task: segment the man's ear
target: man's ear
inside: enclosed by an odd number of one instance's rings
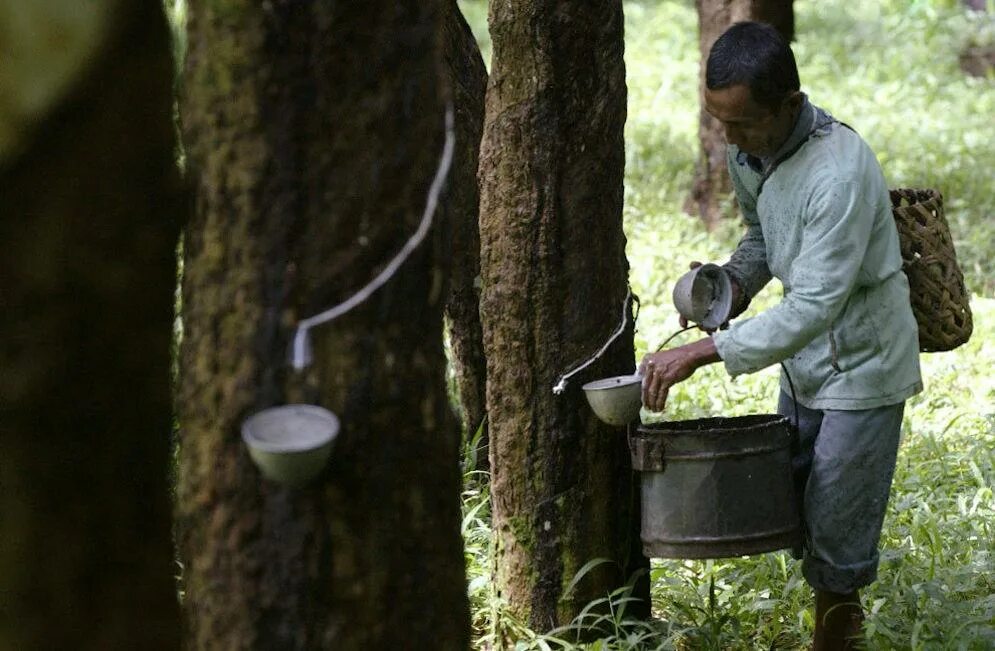
[[[794,91],[785,98],[783,106],[787,107],[791,113],[797,112],[804,103],[805,95],[800,91]]]

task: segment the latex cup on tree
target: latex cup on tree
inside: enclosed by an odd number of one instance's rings
[[[340,430],[340,421],[332,412],[319,406],[302,404],[291,404],[262,410],[246,419],[242,425],[242,438],[248,449],[251,458],[264,477],[272,481],[294,488],[302,487],[312,482],[320,473],[326,464],[333,444]]]
[[[642,376],[637,374],[612,377],[598,380],[587,383],[582,386],[589,404],[597,417],[605,423],[615,426],[624,426],[638,419],[642,404],[641,397]]]

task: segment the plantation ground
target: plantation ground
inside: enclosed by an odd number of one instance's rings
[[[995,115],[995,82],[965,77],[957,67],[957,53],[967,41],[992,37],[993,18],[968,18],[953,1],[891,1],[858,3],[795,1],[798,39],[794,45],[804,89],[813,101],[858,130],[876,151],[892,187],[933,187],[943,192],[958,254],[971,290],[976,329],[971,342],[954,352],[922,356],[926,391],[908,402],[898,465],[885,527],[879,580],[862,594],[869,614],[866,630],[869,649],[995,649],[995,500],[995,379],[995,233],[991,115]],[[632,285],[643,301],[637,335],[637,358],[676,329],[678,320],[669,300],[670,287],[691,260],[723,262],[738,240],[739,224],[732,219],[710,235],[680,211],[693,173],[696,148],[697,74],[696,16],[691,1],[626,2],[626,59],[629,93],[625,214]],[[743,559],[708,562],[654,561],[651,575],[655,622],[627,622],[621,602],[613,616],[587,619],[603,628],[603,640],[575,647],[594,649],[804,649],[811,636],[810,590],[801,578],[799,565],[781,553]],[[507,618],[491,591],[487,491],[481,478],[468,473],[464,498],[464,534],[478,648],[487,648],[498,626],[514,630],[521,649],[574,648],[572,631],[541,637]],[[778,375],[772,370],[731,381],[719,365],[703,369],[670,393],[667,419],[771,412]],[[484,2],[460,2],[489,60]],[[774,281],[750,308],[757,311],[777,300],[779,288]]]

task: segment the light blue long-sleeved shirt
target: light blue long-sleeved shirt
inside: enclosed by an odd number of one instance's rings
[[[922,390],[918,353],[918,331],[911,307],[887,186],[876,158],[861,138],[806,100],[794,129],[781,150],[771,160],[759,161],[730,146],[728,153],[730,175],[747,227],[746,234],[725,266],[751,299],[773,276],[781,280],[785,296],[776,306],[754,317],[739,321],[713,336],[719,354],[731,376],[749,373],[783,361],[790,373],[800,403],[812,409],[865,409],[898,403]],[[763,169],[804,140],[800,148],[777,167],[760,188]],[[782,377],[782,390],[791,391]]]

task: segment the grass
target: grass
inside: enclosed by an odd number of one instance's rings
[[[868,649],[995,649],[995,382],[995,235],[991,115],[995,115],[995,83],[962,75],[956,65],[960,47],[992,31],[992,17],[967,17],[952,0],[858,2],[796,2],[797,41],[794,45],[803,85],[812,100],[858,130],[876,151],[892,187],[935,187],[945,195],[948,218],[972,298],[976,328],[972,341],[954,352],[922,356],[926,391],[908,401],[901,449],[883,536],[879,579],[862,594],[869,616],[865,639]],[[723,262],[739,237],[739,224],[729,221],[710,234],[681,212],[696,157],[697,73],[696,18],[692,1],[626,2],[626,58],[629,98],[625,216],[632,285],[643,301],[636,340],[638,357],[678,328],[668,289],[692,260]],[[605,597],[616,606],[608,615],[586,617],[578,626],[596,628],[603,635],[599,641],[579,645],[569,628],[543,636],[510,619],[492,592],[488,493],[485,478],[469,474],[464,495],[464,537],[477,648],[488,648],[499,628],[513,632],[520,649],[802,649],[809,643],[812,628],[811,595],[797,563],[782,553],[719,561],[652,561],[653,621],[632,621],[625,615],[625,589]],[[731,381],[719,365],[703,369],[670,393],[668,419],[771,412],[778,376],[774,369]],[[489,59],[485,3],[460,2]],[[752,312],[778,300],[774,282],[756,299]]]

